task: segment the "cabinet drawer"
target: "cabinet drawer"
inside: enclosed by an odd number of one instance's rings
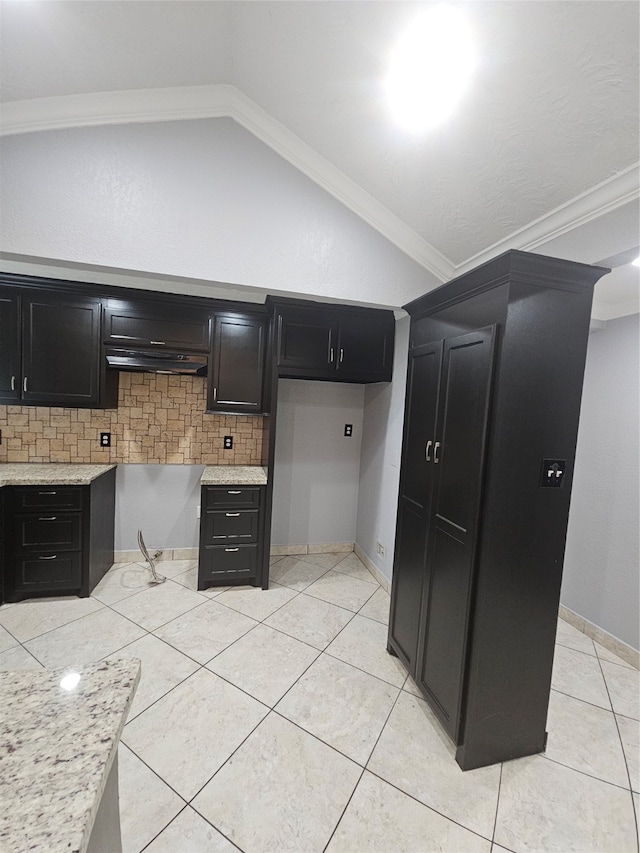
[[[249,510],[227,510],[207,512],[203,519],[203,545],[222,544],[222,541],[233,540],[233,544],[238,540],[245,544],[257,542],[259,522],[259,509]]]
[[[184,348],[190,350],[207,352],[209,348],[209,318],[201,309],[175,305],[153,305],[115,300],[109,300],[105,313],[105,342],[123,346],[134,345],[152,345]]]
[[[203,503],[205,509],[211,509],[225,506],[234,507],[259,507],[260,503],[260,488],[238,487],[228,486],[223,488],[215,487],[204,487]]]
[[[15,516],[15,546],[17,550],[41,550],[45,549],[72,550],[78,550],[81,546],[81,533],[82,517],[80,513],[67,513],[56,515],[20,514]]]
[[[56,486],[44,487],[36,487],[16,488],[15,493],[15,508],[27,510],[43,508],[71,510],[80,510],[82,506],[82,487],[64,487]]]
[[[200,549],[200,555],[198,579],[198,588],[201,589],[210,582],[225,580],[226,581],[241,581],[255,579],[257,572],[257,565],[258,549],[257,545],[241,545],[229,546],[209,546]]]
[[[76,590],[81,587],[81,555],[78,551],[59,554],[48,554],[19,557],[15,563],[15,592],[35,591]]]

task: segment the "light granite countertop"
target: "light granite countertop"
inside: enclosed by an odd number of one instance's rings
[[[134,658],[79,665],[56,671],[17,671],[0,673],[0,847],[3,853],[85,851],[126,719],[140,676],[140,662]],[[77,686],[65,689],[61,680],[71,672],[79,674]]]
[[[231,466],[220,465],[216,466],[205,466],[201,479],[201,485],[244,485],[259,486],[267,484],[267,468],[259,466]]]
[[[76,464],[54,463],[45,464],[31,463],[2,463],[0,467],[0,486],[61,485],[88,485],[104,473],[117,466],[111,464]]]

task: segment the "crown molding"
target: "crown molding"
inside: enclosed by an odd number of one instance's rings
[[[525,251],[532,251],[542,246],[550,241],[640,198],[640,162],[635,164],[594,186],[590,189],[512,233],[507,237],[495,243],[456,266],[455,275],[464,273],[510,249],[519,249]]]
[[[450,261],[390,211],[296,135],[231,84],[106,92],[9,102],[4,104],[0,112],[0,136],[61,129],[103,125],[229,117],[238,123],[348,208],[443,283],[453,276],[455,267]]]

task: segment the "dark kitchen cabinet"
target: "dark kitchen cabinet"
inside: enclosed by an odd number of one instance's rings
[[[209,314],[198,306],[190,306],[173,302],[143,299],[114,299],[105,299],[104,342],[119,347],[135,346],[163,347],[198,352],[208,352],[210,347]]]
[[[258,586],[262,583],[262,569],[265,487],[235,486],[201,486],[201,513],[198,581],[198,589],[205,589],[209,586],[247,584]]]
[[[22,401],[53,406],[98,406],[100,383],[100,324],[101,306],[99,301],[86,298],[75,298],[67,294],[23,294],[22,319]]]
[[[99,300],[63,292],[55,294],[48,291],[14,290],[8,288],[0,292],[0,347],[2,351],[0,366],[0,402],[50,406],[96,407],[113,404],[106,391],[105,373],[101,362],[100,344],[101,305]]]
[[[19,298],[17,293],[8,289],[0,289],[0,400],[4,402],[17,401],[20,395],[21,376],[19,338]]]
[[[208,386],[207,410],[233,413],[262,414],[266,407],[263,393],[268,321],[265,316],[229,313],[215,315],[214,322]]]
[[[361,383],[391,381],[395,322],[393,313],[385,310],[352,308],[348,306],[328,306],[310,303],[306,305],[284,300],[273,300],[275,307],[275,321],[277,325],[277,363],[279,376],[286,378],[300,378]]]
[[[6,534],[4,546],[5,565],[3,583],[4,600],[11,602],[33,597],[57,595],[78,595],[86,598],[113,563],[115,503],[115,467],[86,485],[11,486],[3,488],[3,521]]]
[[[412,318],[388,649],[400,658],[457,747],[456,759],[464,770],[543,751],[547,739],[545,731],[571,485],[593,286],[607,270],[513,250],[405,306]],[[559,487],[546,488],[545,466],[549,460],[559,461],[563,473]]]

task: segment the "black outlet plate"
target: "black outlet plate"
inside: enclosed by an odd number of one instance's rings
[[[224,436],[223,441],[223,448],[226,449],[232,449],[233,447],[233,437],[231,436]]]
[[[347,437],[351,437],[353,433],[353,425],[351,424],[345,424],[344,431],[344,436]]]
[[[111,447],[111,432],[100,432],[100,447]]]
[[[565,459],[542,459],[540,478],[540,487],[545,488],[561,488],[563,483],[567,464]]]

